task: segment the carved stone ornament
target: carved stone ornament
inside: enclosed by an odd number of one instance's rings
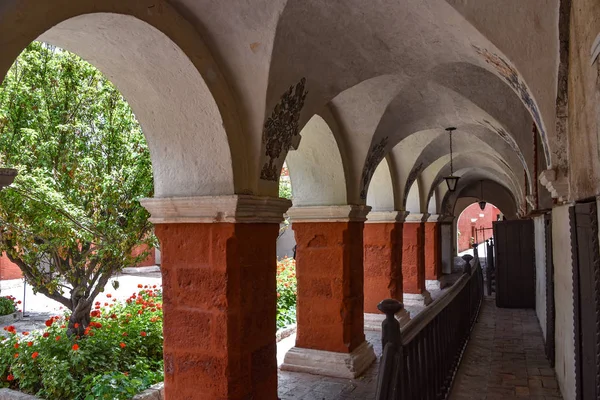
[[[372,145],[368,153],[366,160],[365,165],[362,172],[361,181],[361,187],[360,198],[364,200],[367,198],[367,193],[370,181],[377,167],[382,160],[385,156],[385,151],[387,147],[389,138],[384,136],[378,143]]]
[[[558,178],[555,170],[545,170],[540,173],[539,179],[540,183],[551,193],[552,198],[556,199],[560,202],[564,202],[568,200],[568,192],[569,188],[568,181],[566,177],[562,177]]]
[[[291,86],[283,95],[271,114],[267,119],[264,125],[262,139],[264,154],[267,160],[262,167],[261,172],[260,179],[270,181],[277,181],[279,177],[280,167],[277,161],[282,155],[285,156],[291,147],[295,138],[299,133],[299,121],[307,93],[305,89],[306,78],[302,78],[295,86]]]

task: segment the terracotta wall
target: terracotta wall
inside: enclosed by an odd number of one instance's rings
[[[467,207],[460,216],[458,222],[458,231],[461,233],[458,237],[458,253],[467,250],[471,247],[470,243],[470,239],[472,236],[472,227],[474,226],[478,229],[482,227],[487,228],[492,228],[492,222],[497,220],[497,216],[501,213],[498,208],[488,203],[484,211],[482,211],[477,203],[474,203]],[[488,230],[485,234],[486,239],[492,236],[492,231]],[[470,220],[477,217],[477,221],[473,224]],[[484,217],[480,217],[480,214],[484,214]]]
[[[22,274],[18,266],[9,260],[5,253],[0,254],[0,280],[18,279],[22,278]]]
[[[20,279],[22,278],[22,274],[18,266],[10,261],[6,255],[3,252],[0,256],[0,280]],[[156,265],[155,253],[155,249],[152,249],[149,256],[141,263],[140,262],[139,267],[152,266]],[[140,254],[144,250],[144,246],[141,246],[133,250],[133,255]]]

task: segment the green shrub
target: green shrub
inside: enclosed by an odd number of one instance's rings
[[[296,322],[297,283],[295,269],[296,264],[294,259],[285,257],[277,263],[277,329],[282,328]]]
[[[65,399],[82,400],[101,399],[114,400],[127,399],[163,379],[162,295],[159,289],[145,289],[133,295],[124,303],[112,302],[101,305],[98,301],[92,313],[92,321],[82,337],[67,337],[66,330],[69,316],[55,316],[46,321],[47,328],[43,331],[31,333],[25,332],[19,334],[13,326],[4,328],[10,335],[0,341],[0,387],[8,387],[38,396],[45,399]]]
[[[5,296],[7,297],[0,297],[0,316],[2,316],[12,314],[17,311],[17,304],[14,297],[10,296]]]

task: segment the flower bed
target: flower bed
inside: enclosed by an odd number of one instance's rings
[[[9,315],[15,314],[17,311],[18,304],[22,303],[21,302],[16,300],[13,296],[0,296],[0,317],[4,316]]]
[[[38,332],[18,332],[12,325],[4,328],[8,333],[8,338],[0,337],[0,388],[8,388],[31,394],[44,399],[66,399],[81,400],[104,399],[128,399],[163,379],[162,346],[162,296],[159,289],[138,286],[143,290],[133,294],[124,304],[112,299],[111,303],[97,304],[92,312],[92,320],[83,337],[68,337],[65,331],[69,315],[55,316],[46,321],[46,329]],[[297,286],[294,259],[286,258],[277,263],[277,327],[281,328],[294,324],[296,319],[296,302]],[[16,309],[15,299],[10,299],[12,306]]]
[[[160,290],[153,288],[144,288],[130,297],[124,305],[114,300],[103,305],[96,303],[91,322],[83,337],[66,337],[67,316],[55,316],[46,321],[47,328],[43,331],[31,333],[26,332],[18,333],[13,326],[3,328],[9,333],[9,337],[0,339],[0,387],[7,387],[48,399],[90,400],[95,399],[129,399],[153,384],[163,380],[162,345],[162,303]]]
[[[290,325],[296,323],[296,307],[297,293],[296,266],[295,260],[292,258],[284,258],[278,262],[277,266],[277,328],[279,329]]]

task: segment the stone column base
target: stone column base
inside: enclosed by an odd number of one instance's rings
[[[364,327],[365,331],[381,331],[382,323],[386,317],[384,314],[364,313]],[[399,322],[401,327],[405,326],[410,320],[410,313],[405,309],[403,309],[394,316]]]
[[[440,290],[444,287],[442,287],[442,283],[438,280],[426,280],[426,288],[428,291],[431,290]]]
[[[351,379],[355,378],[362,374],[376,359],[372,345],[365,341],[350,353],[342,353],[294,347],[287,352],[284,359],[284,363],[280,366],[281,370],[309,373],[319,375]]]
[[[403,301],[405,305],[427,306],[433,302],[432,298],[430,293],[426,290],[421,294],[417,294],[403,293]]]

